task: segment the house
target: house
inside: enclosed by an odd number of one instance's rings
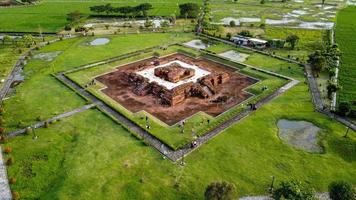
[[[238,36],[231,37],[231,39],[229,39],[238,45],[247,46],[255,48],[260,49],[266,48],[268,41],[255,38],[253,38],[241,36],[238,35]]]

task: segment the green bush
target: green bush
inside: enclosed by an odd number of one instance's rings
[[[236,199],[236,188],[234,184],[224,181],[220,182],[214,182],[207,186],[205,193],[205,199],[208,200],[229,200]]]
[[[316,200],[316,198],[314,195],[315,191],[311,187],[301,183],[300,181],[299,181],[294,180],[286,182],[282,182],[279,186],[273,193],[273,198],[277,200],[285,200],[283,199],[290,200]]]
[[[352,185],[347,182],[343,181],[335,181],[329,184],[329,195],[332,200],[355,200],[355,192],[352,187]]]

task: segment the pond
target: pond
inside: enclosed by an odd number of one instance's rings
[[[90,42],[88,43],[93,46],[104,45],[110,42],[111,41],[107,38],[98,38]]]
[[[322,147],[319,146],[318,141],[318,135],[320,131],[320,128],[309,122],[305,121],[296,121],[283,119],[279,119],[281,120],[278,120],[277,125],[279,129],[279,137],[284,141],[295,148],[304,150],[308,152],[315,153],[322,153],[323,151]]]

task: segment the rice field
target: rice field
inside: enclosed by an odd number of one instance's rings
[[[339,77],[339,81],[342,87],[342,89],[338,96],[338,102],[344,101],[355,102],[356,100],[356,82],[355,84],[356,76],[356,57],[355,53],[356,43],[355,33],[356,29],[356,23],[354,19],[356,18],[356,6],[352,6],[344,9],[339,12],[337,18],[336,36],[336,40],[342,53],[340,72]]]

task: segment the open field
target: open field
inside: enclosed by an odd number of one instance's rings
[[[336,36],[336,40],[342,53],[340,70],[339,79],[342,89],[338,94],[338,102],[347,101],[349,102],[356,101],[356,85],[355,81],[356,77],[356,55],[355,57],[356,40],[353,36],[355,35],[355,29],[356,23],[354,20],[356,16],[356,7],[352,6],[341,10],[338,14],[337,19]]]
[[[6,111],[4,114],[5,121],[4,125],[9,132],[23,126],[29,125],[40,119],[45,119],[69,110],[76,108],[84,102],[81,97],[77,96],[64,85],[60,84],[51,74],[57,72],[67,70],[78,66],[108,58],[140,49],[177,41],[183,41],[188,39],[193,36],[189,34],[180,34],[178,39],[175,34],[140,34],[138,35],[130,35],[115,37],[107,37],[111,39],[109,44],[102,46],[89,46],[85,44],[93,39],[92,37],[71,39],[62,41],[45,47],[45,48],[38,53],[59,51],[62,52],[55,60],[49,62],[44,60],[36,59],[32,59],[26,66],[24,72],[25,82],[17,87],[14,95],[9,99],[4,102]],[[136,41],[145,41],[140,43]]]
[[[40,27],[45,32],[56,32],[63,28],[66,23],[67,25],[66,16],[69,13],[77,10],[86,15],[92,14],[88,8],[95,5],[102,5],[110,2],[114,6],[135,6],[148,1],[144,0],[137,0],[133,1],[129,0],[99,1],[92,0],[88,1],[79,1],[63,0],[59,1],[55,0],[43,0],[37,5],[21,7],[5,8],[0,8],[0,31],[38,32]],[[158,16],[169,16],[173,14],[179,15],[179,9],[176,1],[172,0],[156,0],[148,2],[153,5],[153,9],[149,11],[149,15]],[[194,2],[200,3],[200,0],[180,0],[179,3]]]
[[[203,199],[203,193],[205,188],[211,181],[224,179],[236,183],[239,196],[250,194],[264,194],[273,174],[276,178],[278,183],[283,180],[298,179],[308,182],[319,191],[325,191],[329,182],[336,178],[348,180],[355,184],[355,158],[354,144],[356,140],[354,132],[350,133],[351,139],[342,138],[346,128],[314,111],[306,85],[302,83],[295,88],[260,109],[186,157],[184,167],[163,159],[154,149],[145,145],[132,136],[123,128],[96,110],[90,110],[70,118],[62,120],[45,129],[39,129],[36,133],[40,138],[34,142],[29,135],[12,139],[5,146],[12,146],[15,151],[11,154],[16,162],[8,168],[9,176],[17,178],[17,183],[11,186],[13,190],[19,191],[22,198],[34,198],[49,199],[55,197],[63,199],[95,199],[99,198],[140,199]],[[323,144],[327,154],[314,154],[294,149],[278,139],[276,121],[281,118],[295,119],[311,121],[324,130]],[[220,162],[215,162],[218,157]]]
[[[213,21],[217,23],[222,23],[228,25],[231,20],[235,20],[237,25],[247,25],[251,24],[258,25],[262,23],[273,26],[286,26],[304,28],[330,28],[334,20],[336,11],[344,5],[344,2],[334,0],[325,2],[327,4],[321,7],[321,1],[315,0],[296,0],[284,2],[278,1],[266,1],[263,5],[259,1],[241,0],[236,2],[232,1],[227,1],[215,0],[211,2]]]
[[[356,133],[350,130],[348,138],[343,138],[346,128],[339,123],[315,111],[302,69],[298,65],[289,63],[263,55],[221,44],[217,44],[209,48],[212,52],[220,53],[226,50],[234,50],[249,54],[244,63],[294,78],[301,81],[298,85],[252,113],[185,157],[185,166],[166,160],[154,149],[135,137],[119,124],[95,108],[50,124],[48,128],[37,129],[35,133],[40,137],[34,141],[31,136],[21,136],[11,139],[2,147],[12,147],[14,152],[4,157],[14,157],[14,164],[7,168],[9,177],[15,177],[17,182],[11,185],[11,190],[18,191],[22,199],[203,199],[206,186],[213,181],[226,180],[235,184],[239,196],[258,194],[265,194],[271,182],[271,176],[276,176],[276,185],[285,180],[298,179],[309,183],[318,191],[326,191],[330,181],[342,179],[356,185]],[[103,46],[91,46],[86,44],[98,37],[83,37],[65,40],[47,46],[35,53],[62,52],[52,61],[33,59],[26,66],[24,72],[26,80],[16,88],[16,92],[4,103],[5,112],[3,116],[5,120],[4,127],[9,131],[31,124],[40,119],[46,119],[55,115],[85,105],[86,101],[53,77],[52,74],[65,71],[76,67],[151,47],[153,50],[115,62],[68,74],[70,78],[81,85],[85,85],[94,77],[114,69],[120,65],[149,57],[155,52],[164,55],[183,51],[190,55],[198,56],[202,53],[176,45],[167,47],[170,43],[184,42],[196,39],[193,34],[159,33],[155,34],[136,34],[113,36],[104,36],[111,41]],[[311,153],[293,148],[279,138],[277,123],[279,119],[307,120],[322,129],[318,143],[324,150],[325,154]],[[263,97],[261,87],[267,85],[271,91],[286,82],[237,64],[236,68],[243,73],[263,80],[247,90]],[[152,130],[157,128],[164,139],[178,146],[182,142],[191,139],[191,133],[180,134],[176,127],[177,134],[171,134],[160,126],[152,125]],[[104,85],[98,84],[86,90],[99,96],[98,90]],[[199,125],[201,118],[193,118],[188,128]],[[104,101],[110,105],[109,98]]]
[[[158,138],[173,149],[177,149],[194,140],[195,136],[202,136],[208,131],[240,112],[245,108],[248,103],[255,103],[287,83],[287,80],[245,68],[237,64],[236,69],[242,68],[241,73],[260,79],[261,81],[245,89],[255,96],[240,104],[234,106],[227,111],[214,118],[204,112],[198,112],[186,119],[185,118],[184,133],[182,133],[178,123],[170,126],[150,114],[153,110],[148,109],[149,113],[144,110],[136,112],[132,112],[127,106],[128,102],[122,104],[117,103],[116,98],[110,98],[103,90],[106,86],[100,82],[93,86],[85,88],[90,92],[121,113],[143,128],[146,127],[145,116],[149,116],[150,128],[149,132]],[[147,53],[145,57],[142,54],[139,56],[108,64],[78,71],[76,71],[65,75],[83,87],[96,77],[103,74],[116,70],[117,66],[123,65],[129,61],[133,61],[144,58],[151,57],[153,53]],[[163,51],[155,51],[164,56],[182,50],[188,52],[193,50],[182,47],[172,46]],[[268,87],[268,90],[262,91],[261,89],[263,86]],[[217,59],[214,57],[209,57],[209,59]],[[206,123],[209,118],[210,123]],[[195,50],[191,53],[197,53]]]

